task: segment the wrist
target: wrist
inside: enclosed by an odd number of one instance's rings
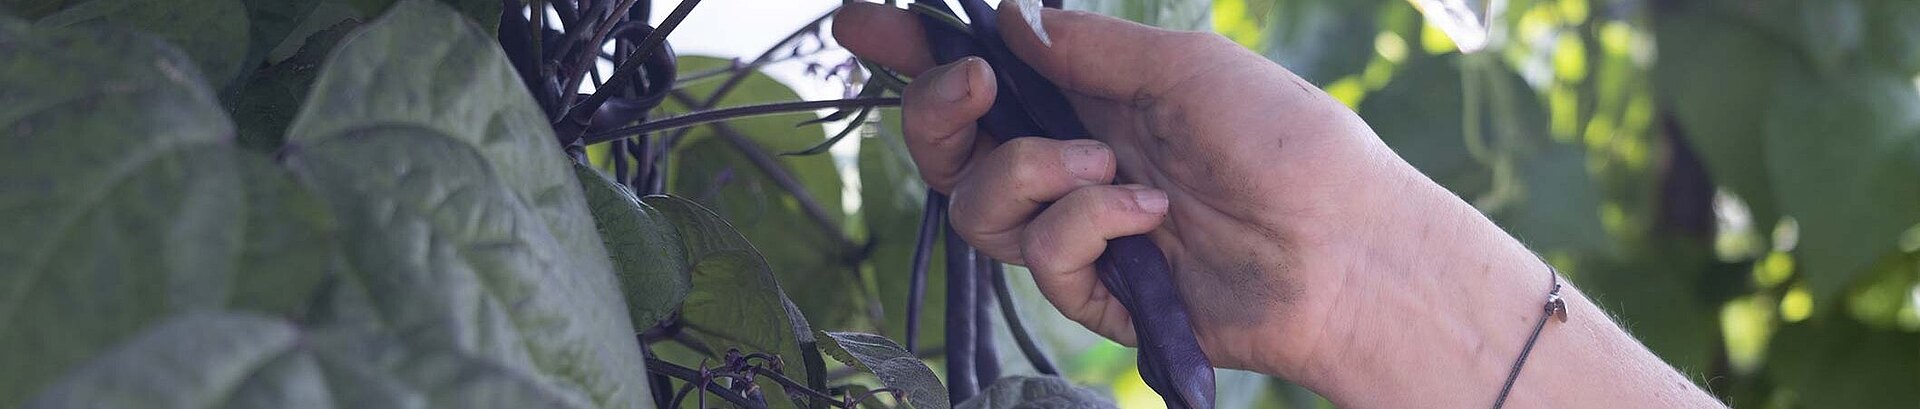
[[[1537,320],[1551,280],[1545,264],[1476,209],[1422,176],[1405,188],[1387,192],[1399,198],[1381,212],[1371,236],[1361,241],[1346,271],[1346,285],[1332,310],[1324,347],[1316,354],[1309,385],[1344,407],[1471,407],[1489,404],[1519,352],[1527,331]],[[1417,396],[1417,402],[1391,400]]]

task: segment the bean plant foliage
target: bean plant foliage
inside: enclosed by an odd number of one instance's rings
[[[821,67],[831,76],[865,78],[860,96],[807,102],[757,72],[758,66],[817,52],[824,15],[751,62],[675,56],[665,37],[696,4],[691,0],[657,20],[645,1],[339,0],[8,0],[0,9],[0,201],[0,408],[299,407],[621,408],[734,406],[743,408],[1110,406],[1106,399],[1050,375],[1012,377],[975,399],[957,402],[915,349],[868,331],[892,327],[868,259],[884,234],[848,228],[828,147],[867,125],[905,80],[858,66]],[[762,252],[753,243],[798,235],[817,245]],[[820,123],[848,120],[836,136],[828,136]],[[841,110],[821,120],[800,121],[822,108]],[[786,286],[797,286],[812,296],[796,302]],[[976,339],[971,329],[944,335]],[[888,181],[904,193],[918,185]]]

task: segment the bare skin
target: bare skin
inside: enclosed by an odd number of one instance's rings
[[[1489,407],[1541,310],[1550,281],[1545,265],[1514,238],[1401,159],[1352,111],[1287,70],[1217,35],[1162,30],[1092,14],[1051,10],[1023,10],[1007,1],[998,17],[1012,50],[1063,89],[1098,141],[1057,141],[1027,136],[999,145],[973,127],[996,96],[992,66],[973,57],[941,67],[932,62],[915,15],[869,2],[848,5],[835,17],[834,36],[855,54],[915,77],[903,96],[904,137],[922,176],[933,189],[952,195],[951,220],[966,240],[998,260],[1028,266],[1041,290],[1063,314],[1107,337],[1131,345],[1134,330],[1125,310],[1099,283],[1092,265],[1109,238],[1146,233],[1166,251],[1205,352],[1219,366],[1257,371],[1294,380],[1346,408]],[[1566,289],[1571,321],[1548,324],[1506,407],[1721,407],[1720,403],[1652,354],[1570,286]],[[1024,12],[1040,12],[1053,45],[1043,47],[1021,18]]]

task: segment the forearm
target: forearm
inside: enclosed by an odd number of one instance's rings
[[[1406,218],[1387,224],[1406,228],[1385,234],[1409,240],[1382,239],[1364,259],[1354,263],[1354,276],[1375,277],[1341,302],[1353,303],[1351,325],[1336,345],[1349,345],[1320,365],[1324,376],[1315,387],[1343,408],[1454,407],[1465,408],[1490,407],[1544,310],[1551,279],[1545,264],[1518,242],[1465,203],[1429,182],[1407,196],[1433,195],[1433,200],[1406,202],[1415,209],[1392,213]],[[1507,400],[1506,408],[1565,407],[1720,407],[1719,403],[1640,344],[1578,290],[1562,279],[1569,321],[1551,320],[1545,325]]]

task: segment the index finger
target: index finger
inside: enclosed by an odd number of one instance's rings
[[[908,11],[883,4],[875,3],[855,2],[844,6],[835,14],[832,23],[833,36],[838,43],[859,57],[892,69],[904,75],[916,76],[936,65],[929,50],[919,18]]]

